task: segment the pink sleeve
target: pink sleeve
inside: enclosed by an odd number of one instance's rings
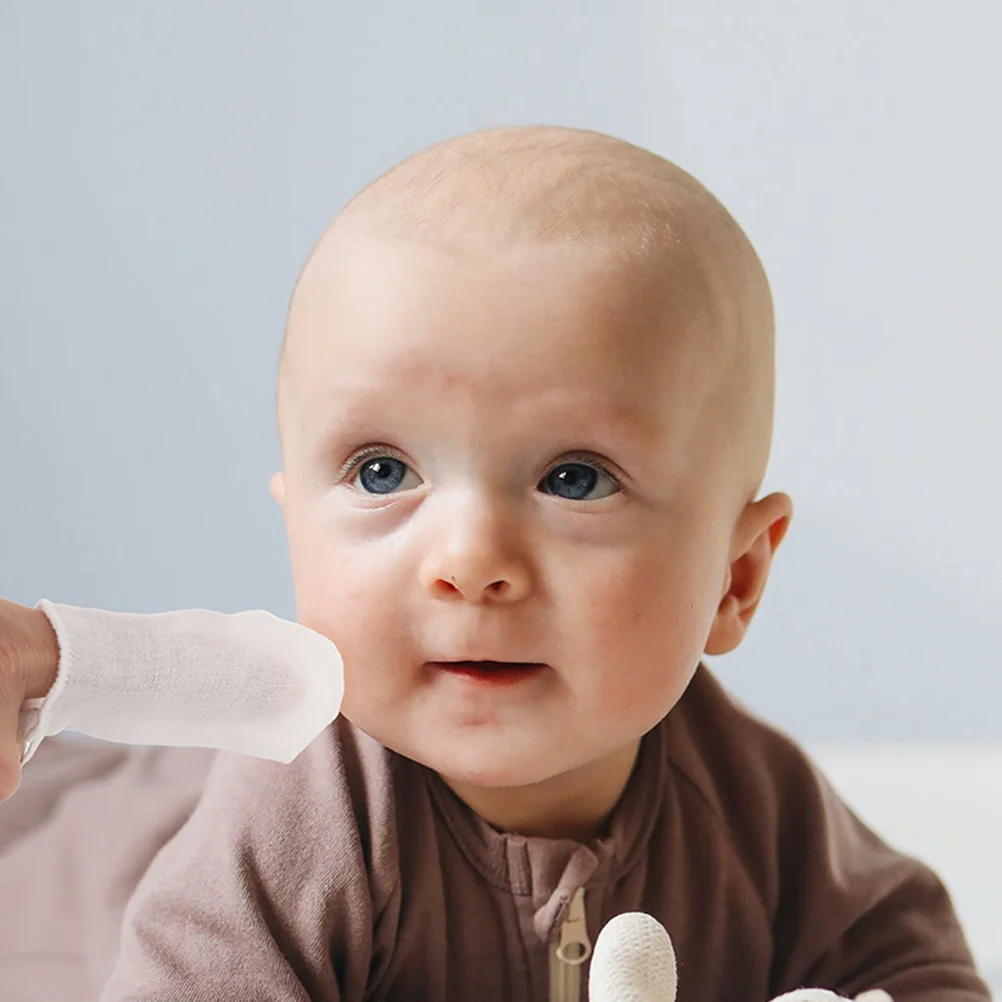
[[[334,1002],[362,1002],[371,957],[372,901],[362,841],[354,818],[343,763],[331,753],[332,741],[325,733],[289,766],[221,752],[199,803],[185,826],[164,846],[142,878],[125,912],[119,960],[101,995],[101,1002]]]

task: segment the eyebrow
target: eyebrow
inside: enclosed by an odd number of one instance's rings
[[[406,426],[412,420],[399,413],[387,420],[386,413],[379,415],[379,397],[374,401],[371,396],[362,401],[345,402],[342,391],[327,390],[314,399],[310,414],[301,420],[301,439],[312,457],[326,457],[338,450],[341,444],[369,437],[393,439],[395,435],[388,428]],[[653,444],[663,430],[635,404],[620,404],[587,411],[588,416],[578,422],[568,421],[560,436],[567,439],[567,449],[580,448],[608,452],[638,461],[637,453]],[[324,401],[338,400],[337,406],[330,410],[323,407]],[[381,424],[387,431],[381,434],[374,428]],[[540,425],[545,431],[538,436],[544,437],[547,425]]]

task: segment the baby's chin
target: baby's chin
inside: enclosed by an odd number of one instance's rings
[[[560,774],[566,767],[557,742],[549,735],[518,734],[508,727],[456,729],[427,726],[393,729],[384,718],[367,719],[365,713],[355,717],[349,712],[344,714],[353,724],[388,749],[437,773],[451,786],[467,786],[485,789],[506,789],[537,784]]]
[[[519,756],[500,754],[488,755],[461,757],[449,754],[429,755],[422,764],[433,770],[454,790],[475,789],[486,791],[495,790],[514,790],[534,786],[552,779],[564,770],[554,769],[552,761],[540,761],[541,756]]]
[[[551,734],[545,735],[506,733],[499,729],[496,733],[431,735],[424,739],[399,744],[394,750],[435,772],[456,792],[464,790],[512,790],[535,787],[588,764],[591,759],[600,757],[602,752],[596,748],[591,756],[579,741],[572,755],[567,744]],[[382,744],[393,747],[383,739]]]

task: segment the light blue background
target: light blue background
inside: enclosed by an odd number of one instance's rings
[[[1000,255],[999,14],[989,3],[876,0],[821,4],[749,0],[473,3],[445,0],[349,3],[176,0],[168,4],[5,1],[0,18],[0,595],[28,604],[40,599],[141,613],[188,607],[294,613],[282,521],[266,487],[281,459],[273,415],[274,372],[287,299],[300,264],[328,220],[359,187],[402,157],[447,136],[489,125],[546,122],[610,131],[679,162],[721,197],[755,242],[773,282],[779,325],[779,394],[774,459],[767,487],[789,491],[798,511],[749,641],[715,667],[747,704],[801,738],[990,741],[1001,736],[999,452],[1001,344],[998,299]]]

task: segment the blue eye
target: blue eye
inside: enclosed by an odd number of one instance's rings
[[[405,484],[408,488],[421,484],[420,478],[402,461],[389,456],[381,456],[368,460],[361,466],[354,480],[367,493],[383,495],[395,492],[407,481],[409,472],[416,483]]]
[[[540,483],[538,488],[559,497],[571,500],[594,500],[607,497],[618,492],[620,488],[614,478],[603,470],[580,462],[568,462],[555,467]],[[602,479],[607,482],[600,486],[600,492],[595,495],[591,494]]]

